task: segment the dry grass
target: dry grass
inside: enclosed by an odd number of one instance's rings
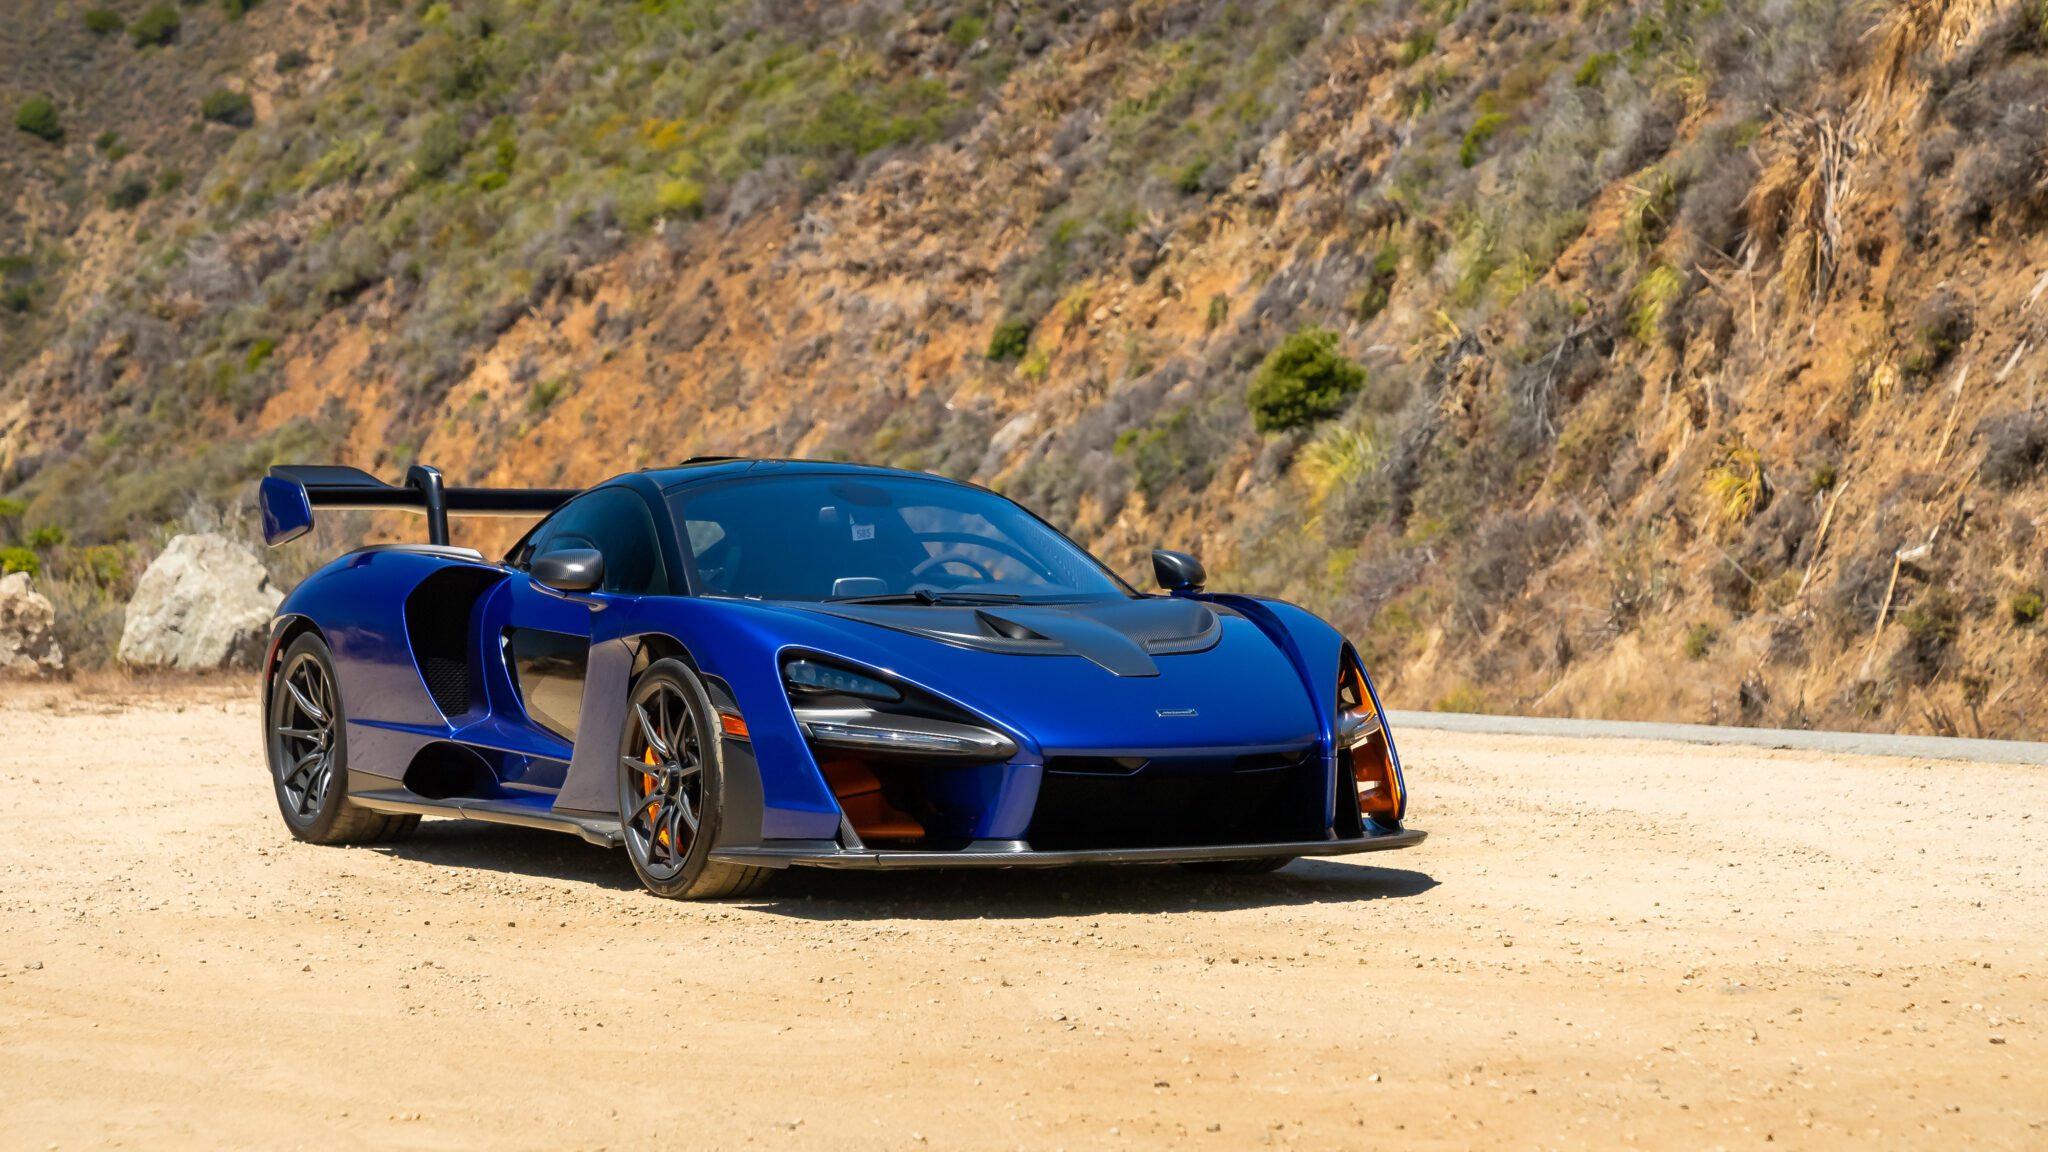
[[[1708,469],[1704,484],[1711,520],[1717,528],[1725,529],[1746,521],[1767,502],[1770,486],[1759,453],[1748,445],[1738,442],[1731,442],[1721,447],[1717,461]]]
[[[1931,48],[1944,58],[1951,56],[1997,19],[2002,11],[2016,6],[2013,0],[1907,0],[1892,4],[1872,33],[1877,42],[1870,61],[1869,88],[1873,95],[1889,96],[1905,88],[1915,79],[1915,62]]]
[[[1782,304],[1789,319],[1822,305],[1838,266],[1842,240],[1842,221],[1852,190],[1853,161],[1859,150],[1858,124],[1854,116],[1840,121],[1824,115],[1809,122],[1793,139],[1783,142],[1765,167],[1751,193],[1747,216],[1746,256],[1761,259],[1781,250],[1779,285]]]

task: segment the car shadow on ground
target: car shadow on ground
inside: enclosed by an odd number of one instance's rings
[[[1106,913],[1226,910],[1331,903],[1363,903],[1416,896],[1437,886],[1437,880],[1419,871],[1352,862],[1306,858],[1272,874],[1236,877],[1190,872],[1171,865],[1124,865],[1034,869],[905,870],[885,872],[792,868],[779,872],[765,891],[731,904],[798,919],[1025,919]],[[640,887],[624,854],[557,833],[470,821],[428,819],[406,840],[373,848],[382,854],[438,867],[563,880],[616,891],[634,891]]]
[[[1438,886],[1435,878],[1415,870],[1321,860],[1300,860],[1273,874],[1235,877],[1190,872],[1173,865],[1106,865],[1043,869],[981,869],[894,871],[842,871],[792,868],[779,875],[767,891],[740,903],[774,915],[817,920],[904,919],[1032,919],[1104,914],[1234,910],[1319,904],[1365,903],[1416,896]]]
[[[629,891],[641,888],[623,851],[600,848],[576,837],[557,832],[476,821],[449,819],[427,819],[405,840],[373,846],[372,850],[396,858],[442,867],[580,882],[607,889]]]

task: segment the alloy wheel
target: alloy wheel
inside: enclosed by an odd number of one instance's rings
[[[677,685],[659,681],[634,704],[638,725],[639,754],[622,756],[634,802],[623,824],[629,849],[648,876],[657,881],[668,881],[682,873],[700,824],[703,794],[703,752],[695,716]]]

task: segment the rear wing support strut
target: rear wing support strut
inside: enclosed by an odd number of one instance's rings
[[[409,469],[403,486],[392,486],[357,468],[328,465],[275,465],[260,483],[259,496],[266,542],[275,547],[303,535],[313,527],[313,508],[371,511],[405,511],[426,515],[430,544],[448,545],[450,515],[532,518],[547,514],[581,492],[577,489],[460,488],[447,486],[438,468],[415,464]]]

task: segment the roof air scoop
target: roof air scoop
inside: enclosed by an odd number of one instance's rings
[[[974,612],[978,623],[985,634],[1002,639],[1025,641],[1045,641],[1051,638],[1025,625],[985,610],[978,609]]]

